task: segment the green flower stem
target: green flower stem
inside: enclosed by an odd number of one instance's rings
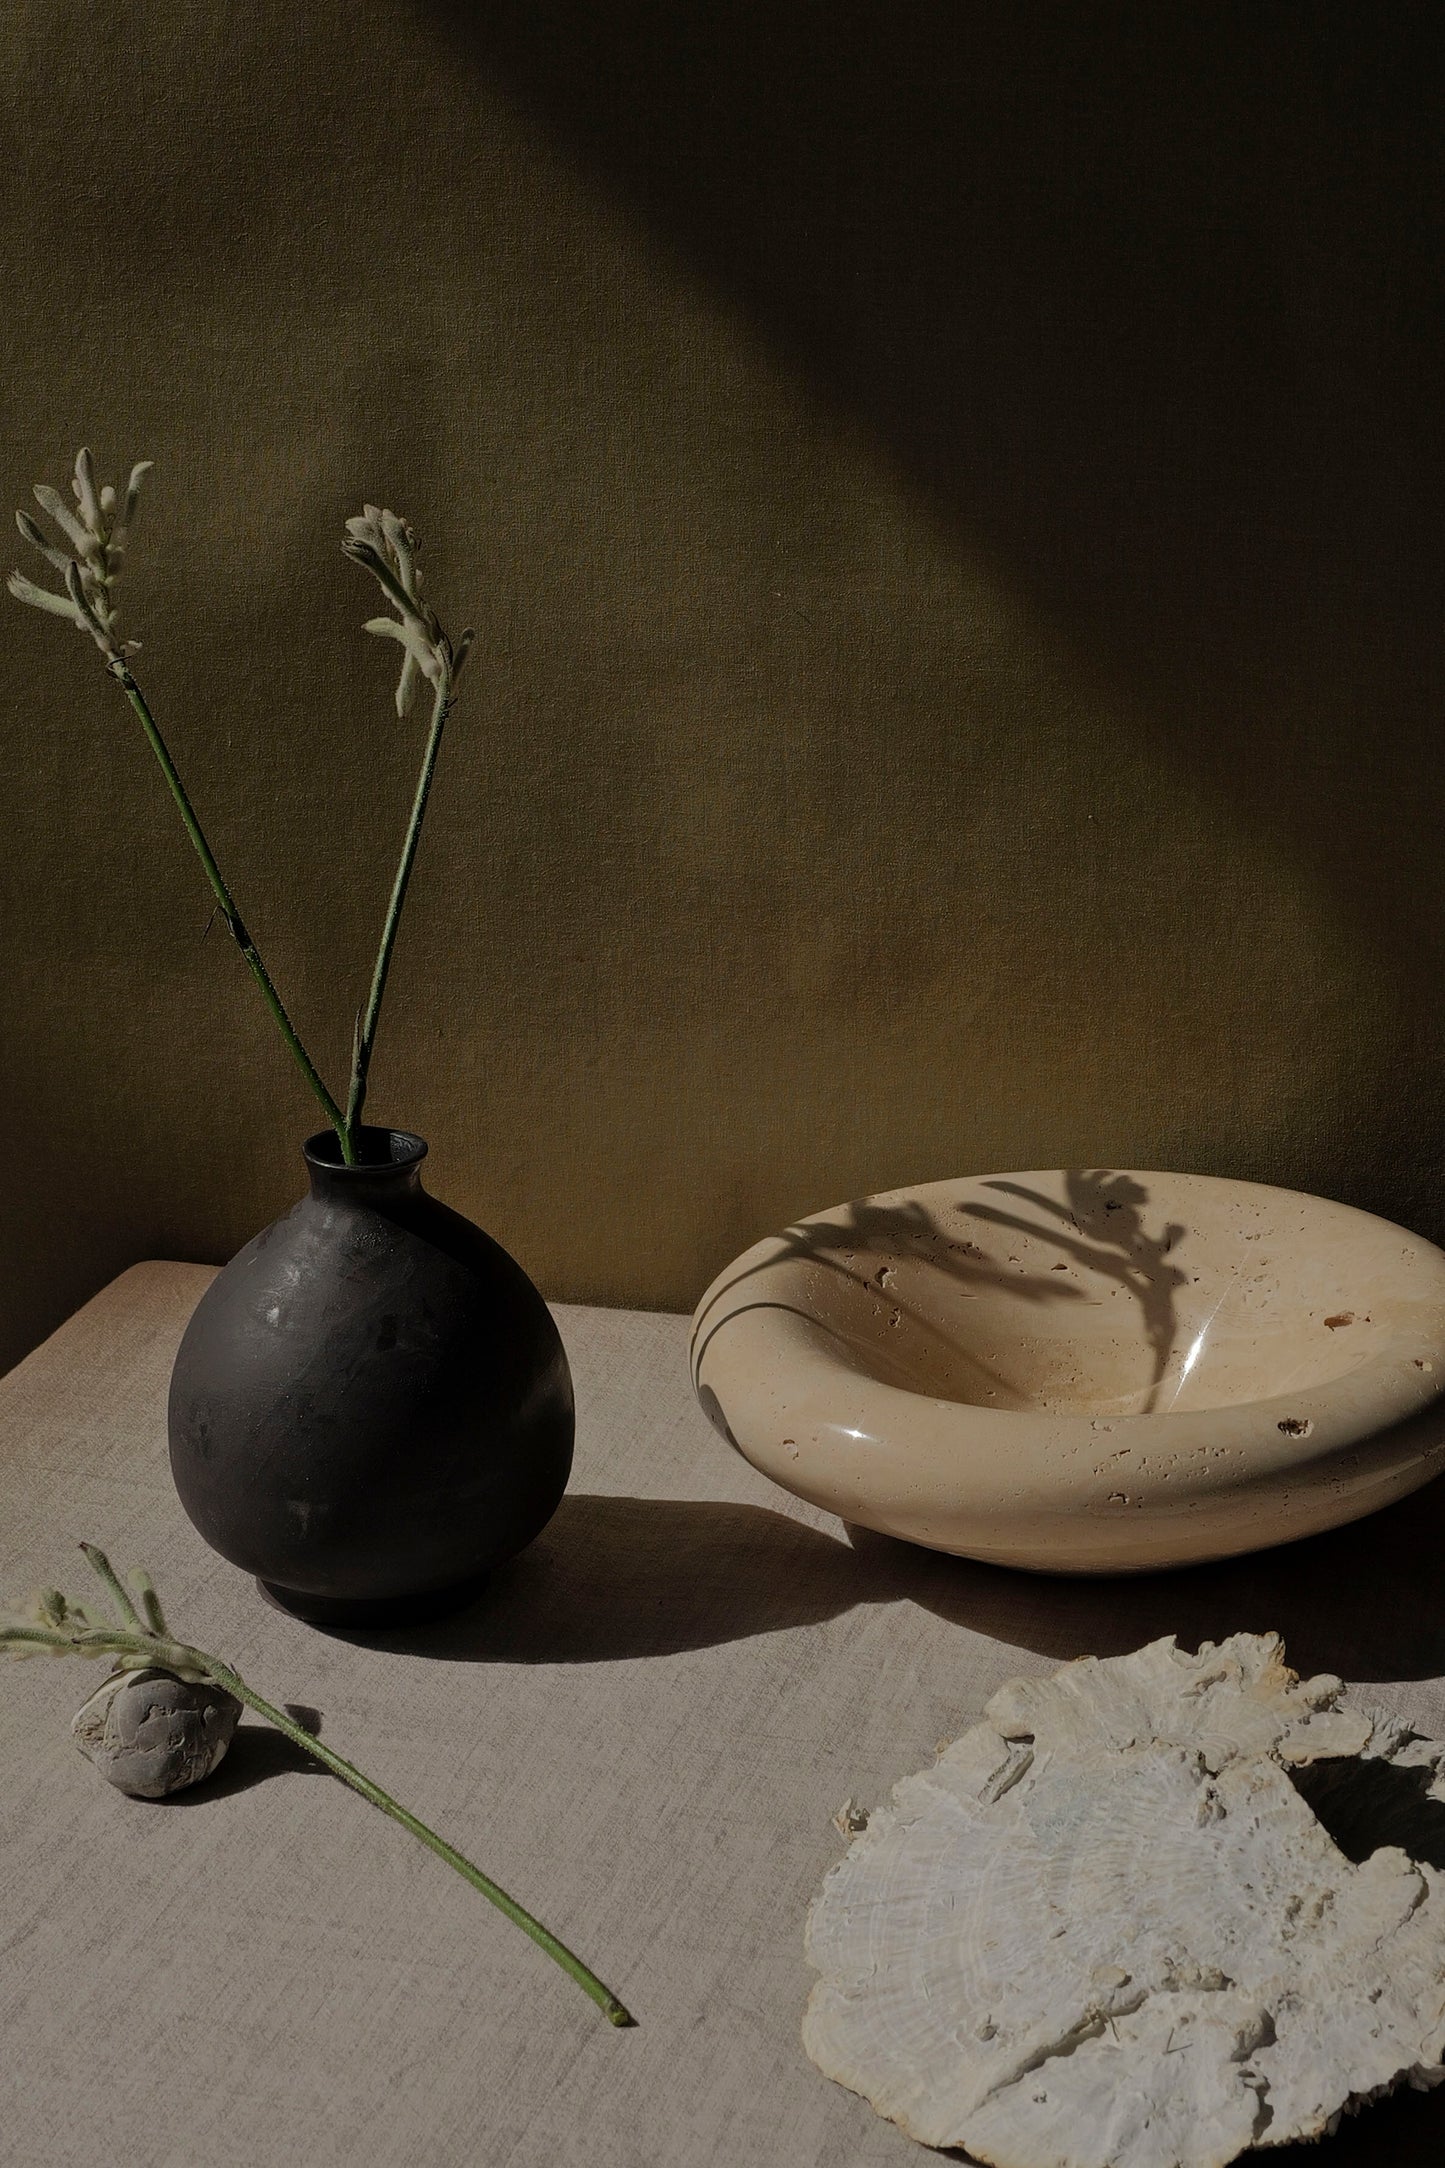
[[[136,1571],[132,1577],[138,1592],[147,1628],[153,1633],[162,1637],[168,1637],[168,1630],[159,1598],[149,1575],[143,1571]]]
[[[284,1713],[260,1697],[226,1666],[197,1652],[189,1652],[199,1657],[212,1681],[234,1695],[375,1806],[396,1821],[457,1872],[561,1966],[616,2027],[627,2027],[635,2022],[622,2003],[573,1952],[484,1873],[379,1786]]]
[[[23,1654],[29,1650],[44,1650],[57,1654],[111,1653],[113,1642],[117,1653],[128,1652],[131,1642],[140,1645],[136,1637],[129,1637],[123,1651],[117,1636],[107,1635],[103,1647],[92,1650],[81,1645],[74,1634],[65,1634],[49,1628],[6,1625],[0,1632],[0,1647],[14,1649]]]
[[[344,1132],[353,1141],[365,1101],[369,1068],[394,944],[420,840],[421,830],[439,753],[443,732],[454,698],[452,678],[448,670],[437,689],[431,723],[407,831],[390,898],[373,973],[366,1010],[357,1035]]]
[[[345,1163],[354,1165],[355,1157],[349,1126],[306,1051],[238,911],[198,821],[173,760],[131,671],[123,661],[114,661],[110,667],[139,718],[214,893],[228,929],[256,981],[287,1046],[338,1137]]]
[[[233,1695],[290,1741],[395,1821],[455,1871],[562,1968],[612,2025],[635,2025],[635,2018],[581,1959],[502,1887],[383,1789],[271,1702],[265,1702],[228,1664],[164,1633],[148,1633],[142,1625],[96,1626],[81,1608],[71,1603],[58,1627],[0,1624],[0,1646],[19,1654],[48,1650],[57,1656],[117,1656],[122,1669],[153,1667],[182,1678],[204,1678]],[[84,1543],[81,1547],[107,1588],[130,1606],[130,1599],[103,1551]]]
[[[97,1545],[82,1541],[80,1547],[88,1562],[116,1603],[120,1613],[123,1627],[142,1634],[147,1630],[126,1587],[114,1570],[108,1557]]]

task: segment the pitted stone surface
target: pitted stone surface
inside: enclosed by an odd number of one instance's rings
[[[1319,1762],[1395,1767],[1432,1820],[1445,1800],[1445,1751],[1352,1699],[1333,1676],[1302,1681],[1286,1666],[1277,1636],[1239,1635],[1189,1656],[1170,1637],[1123,1658],[1077,1661],[1049,1678],[1015,1681],[992,1696],[983,1722],[945,1750],[934,1768],[905,1779],[828,1876],[809,1916],[808,1953],[819,1973],[804,2025],[805,2046],[817,2065],[927,2144],[959,2147],[996,2168],[1220,2168],[1247,2148],[1321,2136],[1350,2108],[1405,2081],[1431,2086],[1445,2073],[1445,1900],[1439,1871],[1386,1840],[1352,1861],[1317,1819],[1291,1772]]]

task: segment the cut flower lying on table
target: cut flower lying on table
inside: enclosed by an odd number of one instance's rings
[[[80,1547],[115,1606],[115,1619],[68,1599],[56,1589],[44,1589],[23,1604],[0,1607],[0,1651],[20,1657],[49,1654],[113,1658],[115,1679],[130,1674],[155,1673],[230,1697],[249,1708],[409,1832],[456,1871],[556,1961],[618,2028],[635,2023],[623,2004],[571,1950],[471,1862],[287,1712],[262,1698],[227,1663],[177,1639],[170,1631],[149,1575],[133,1572],[129,1589],[99,1547],[85,1542]],[[199,1773],[209,1773],[224,1751],[224,1743]]]

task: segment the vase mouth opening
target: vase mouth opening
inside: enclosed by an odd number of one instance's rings
[[[427,1154],[427,1141],[414,1133],[364,1125],[355,1130],[356,1164],[348,1165],[344,1160],[338,1134],[329,1128],[308,1138],[303,1146],[303,1155],[308,1165],[339,1177],[374,1175],[380,1171],[401,1173],[416,1167]]]

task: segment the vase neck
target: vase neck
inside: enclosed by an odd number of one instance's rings
[[[424,1140],[413,1133],[363,1126],[355,1132],[357,1163],[345,1165],[336,1133],[328,1129],[308,1139],[303,1147],[313,1197],[331,1203],[392,1209],[421,1190],[420,1167],[428,1149]]]

